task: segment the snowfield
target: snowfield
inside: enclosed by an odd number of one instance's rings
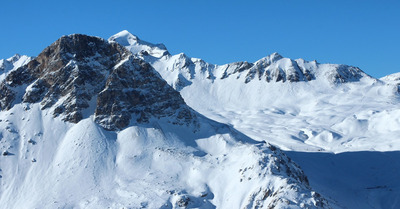
[[[156,122],[150,125],[129,127],[119,132],[106,131],[93,121],[93,118],[87,118],[76,124],[65,123],[58,118],[54,118],[48,111],[42,111],[39,104],[29,105],[17,105],[9,111],[0,113],[2,120],[0,124],[2,137],[0,144],[2,150],[7,150],[8,154],[0,158],[1,168],[0,189],[1,195],[0,202],[3,208],[178,208],[182,207],[197,208],[250,208],[274,206],[278,208],[321,207],[329,206],[315,192],[311,192],[303,172],[277,149],[264,143],[257,143],[224,125],[203,119],[202,130],[196,133],[187,130],[183,127]]]

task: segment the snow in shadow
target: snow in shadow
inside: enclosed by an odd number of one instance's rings
[[[386,209],[395,208],[400,208],[400,151],[386,152],[365,151],[361,152],[349,152],[336,154],[330,153],[315,153],[286,151],[285,153],[295,161],[303,169],[309,180],[312,187],[326,197],[338,201],[338,204],[346,208],[359,209],[378,208]]]

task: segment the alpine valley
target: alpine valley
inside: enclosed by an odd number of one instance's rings
[[[380,79],[371,77],[357,67],[334,64],[321,64],[315,61],[293,60],[274,53],[253,63],[241,62],[217,65],[183,54],[171,55],[163,44],[154,44],[141,40],[127,31],[122,31],[105,40],[98,37],[76,34],[61,37],[35,57],[17,55],[0,61],[0,209],[39,208],[215,208],[220,209],[249,208],[344,208],[377,209],[400,208],[400,74],[389,75]]]

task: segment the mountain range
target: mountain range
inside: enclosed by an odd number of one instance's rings
[[[400,75],[395,74],[379,79],[370,76],[357,67],[334,64],[321,64],[315,61],[293,60],[274,53],[253,63],[237,62],[218,66],[183,54],[172,55],[163,44],[153,44],[142,40],[127,31],[122,31],[107,39],[79,34],[63,36],[34,57],[16,55],[0,62],[0,147],[2,151],[0,158],[0,208],[395,208],[399,207],[400,147],[399,93]]]

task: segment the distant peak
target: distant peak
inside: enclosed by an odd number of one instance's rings
[[[188,56],[184,53],[180,53],[178,54],[179,58],[184,59],[188,59]]]
[[[10,62],[15,62],[21,58],[21,55],[17,53],[18,54],[16,54],[11,57],[6,60]]]
[[[128,36],[136,38],[139,38],[135,35],[134,35],[127,30],[123,30],[118,33],[114,35],[117,36]]]
[[[276,52],[273,53],[261,59],[255,63],[255,64],[259,63],[257,64],[268,63],[272,63],[277,61],[284,58],[282,57],[284,56],[282,56]]]
[[[108,39],[108,41],[113,42],[117,42],[122,45],[125,46],[129,46],[139,42],[140,39],[135,35],[131,34],[129,31],[125,30],[122,31],[112,36]]]
[[[279,54],[280,53],[275,52],[273,53],[272,54],[268,56],[272,62],[283,58],[284,57]]]
[[[114,42],[118,43],[123,46],[126,47],[134,54],[151,55],[151,56],[160,58],[161,57],[169,54],[166,48],[163,44],[154,44],[144,41],[140,39],[135,35],[132,34],[126,30],[124,30],[112,36],[107,40],[110,42]]]

